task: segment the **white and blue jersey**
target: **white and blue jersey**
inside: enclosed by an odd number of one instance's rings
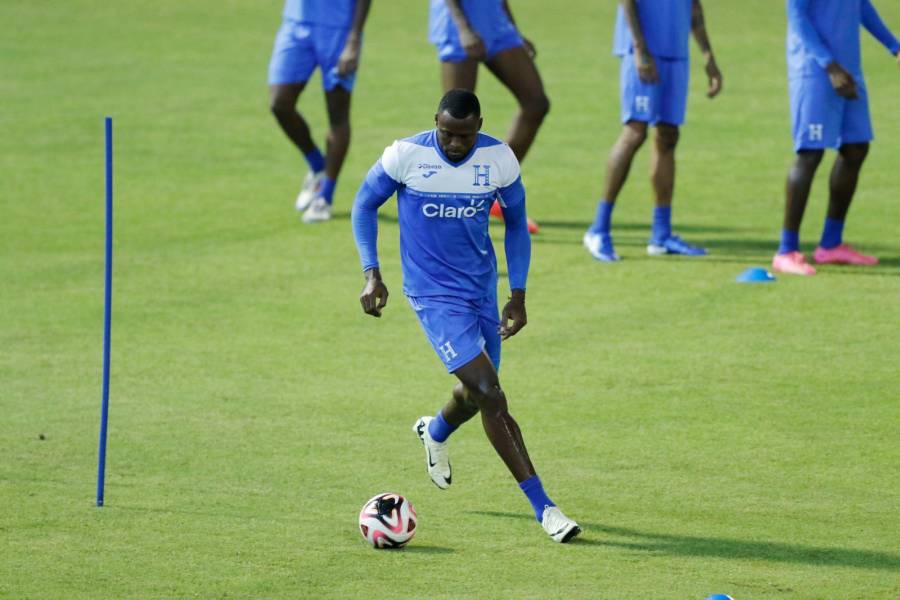
[[[637,121],[653,124],[662,123],[681,126],[685,119],[689,78],[689,39],[691,28],[691,16],[692,0],[638,0],[637,4],[639,24],[650,53],[654,56],[659,81],[652,83],[641,81],[633,57],[633,38],[623,7],[619,4],[614,39],[613,52],[621,58],[620,73],[620,117],[622,122]]]
[[[451,372],[470,361],[484,350],[498,367],[500,352],[496,295],[498,265],[488,230],[489,210],[495,199],[501,203],[506,223],[505,243],[510,289],[525,289],[531,249],[525,210],[525,194],[518,162],[509,146],[494,138],[480,133],[468,156],[457,163],[446,157],[438,144],[436,131],[432,130],[395,142],[385,150],[381,158],[370,170],[356,198],[352,218],[355,237],[364,271],[379,266],[376,245],[378,208],[396,193],[398,208],[403,288],[435,350]]]
[[[866,85],[863,75],[860,47],[860,26],[863,26],[894,55],[900,50],[900,43],[883,23],[870,0],[787,0],[788,26],[786,47],[793,135],[795,150],[814,150],[839,147],[844,144],[869,142],[873,138]],[[843,98],[833,89],[825,69],[831,62],[837,62],[854,77],[859,97],[854,100]]]
[[[525,43],[503,6],[503,0],[461,0],[460,6],[471,28],[484,42],[486,53],[486,60],[490,60],[500,52],[515,47],[521,46]],[[429,16],[429,41],[436,46],[440,61],[457,62],[467,59],[467,55],[459,40],[459,31],[449,12],[445,0],[431,0]]]
[[[286,0],[283,12],[283,22],[277,33],[269,66],[268,84],[273,85],[307,82],[318,65],[321,71],[323,86],[329,92],[339,85],[351,92],[355,81],[355,73],[343,76],[338,75],[337,66],[351,27],[357,0]]]

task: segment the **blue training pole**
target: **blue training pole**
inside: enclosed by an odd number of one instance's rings
[[[107,431],[109,397],[110,353],[112,283],[112,231],[113,189],[112,118],[107,116],[105,120],[105,281],[102,393],[99,445],[96,505],[100,507],[104,505],[105,465],[106,459]]]

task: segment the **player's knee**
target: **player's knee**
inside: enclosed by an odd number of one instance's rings
[[[665,124],[659,124],[656,129],[656,143],[658,148],[663,151],[670,152],[675,149],[679,140],[680,134],[679,128],[677,126]]]
[[[270,95],[270,111],[278,118],[284,117],[295,111],[295,102],[293,97],[288,94],[280,93],[276,91]]]
[[[528,99],[522,103],[522,111],[531,121],[542,122],[550,110],[550,99],[543,93]]]
[[[805,170],[815,170],[818,166],[822,159],[824,154],[824,150],[801,150],[797,152],[796,165],[799,168]]]
[[[858,144],[844,144],[839,150],[841,157],[847,165],[852,168],[859,169],[862,165],[868,153],[869,147],[869,143],[860,143]]]
[[[505,406],[505,396],[497,381],[483,380],[474,388],[468,388],[470,396],[477,406],[483,411],[491,412],[497,410],[498,407]]]
[[[642,146],[647,137],[647,123],[636,121],[631,121],[626,124],[622,134],[622,141],[629,147],[634,150],[636,150]]]

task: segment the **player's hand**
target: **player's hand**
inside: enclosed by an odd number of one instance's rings
[[[896,55],[895,55],[898,66],[900,66],[900,51],[898,51]]]
[[[467,28],[459,30],[460,43],[469,58],[482,59],[486,57],[486,48],[483,41],[478,34]]]
[[[535,60],[537,55],[537,51],[535,45],[528,39],[523,37],[524,48],[529,57],[533,60]]]
[[[710,56],[705,65],[705,69],[709,82],[709,86],[707,91],[707,95],[709,98],[713,98],[721,92],[723,85],[723,77],[714,58]]]
[[[836,62],[832,62],[826,68],[831,84],[837,93],[841,96],[850,99],[858,99],[857,86],[852,75]]]
[[[658,82],[658,74],[655,62],[652,55],[645,49],[636,49],[633,54],[636,67],[640,80],[646,83],[654,83]]]
[[[381,317],[381,310],[386,306],[388,297],[388,290],[381,278],[379,269],[374,268],[366,271],[366,283],[362,292],[359,298],[364,313],[377,317]]]
[[[525,294],[524,290],[513,290],[509,301],[504,307],[501,313],[501,323],[499,328],[499,332],[502,340],[505,340],[519,332],[527,323],[527,318],[525,304]]]
[[[356,72],[359,65],[359,61],[361,45],[358,38],[348,37],[347,41],[338,61],[337,70],[337,74],[342,77],[350,75]]]

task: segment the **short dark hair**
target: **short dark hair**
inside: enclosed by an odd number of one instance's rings
[[[481,118],[480,103],[476,95],[472,92],[468,90],[457,88],[446,92],[439,102],[437,114],[446,112],[456,119],[464,119],[473,114],[476,118]]]

